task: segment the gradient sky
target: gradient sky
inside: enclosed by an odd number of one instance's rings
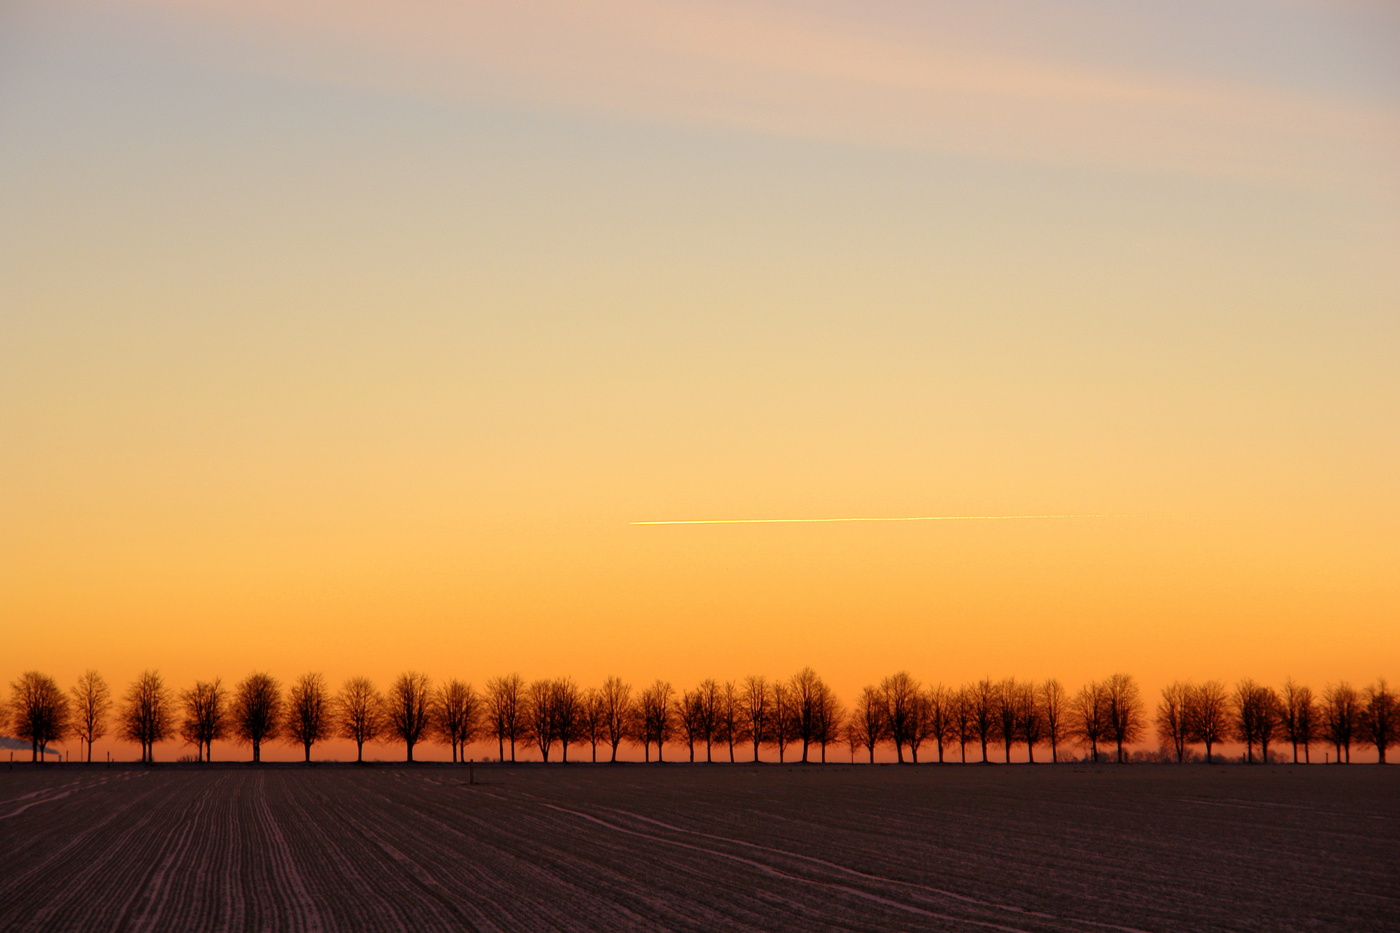
[[[1125,669],[1154,691],[1172,678],[1400,679],[1400,9],[1379,0],[1189,0],[1169,4],[602,0],[501,2],[18,0],[0,11],[0,680],[37,667],[67,683],[94,666],[120,687],[148,666],[181,687],[201,676],[367,674],[383,682],[406,667],[481,682],[495,673],[693,682],[814,666],[846,697],[897,668],[950,684],[987,675],[1083,680]],[[634,526],[644,520],[1084,513],[1111,518],[975,522]]]

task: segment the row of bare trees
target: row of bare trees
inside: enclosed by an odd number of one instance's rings
[[[498,759],[514,761],[521,747],[567,762],[570,748],[586,748],[596,763],[600,747],[613,762],[624,742],[640,746],[645,760],[662,760],[667,746],[684,745],[689,759],[759,760],[761,748],[775,749],[778,761],[826,761],[829,747],[840,744],[874,762],[877,749],[890,745],[898,762],[918,763],[923,748],[943,763],[954,749],[965,764],[971,744],[985,763],[995,745],[1008,763],[1019,744],[1032,764],[1040,747],[1056,762],[1064,746],[1074,742],[1095,762],[1110,755],[1121,762],[1152,725],[1134,678],[1122,673],[1088,683],[1072,694],[1057,681],[981,680],[959,687],[922,684],[904,671],[864,688],[849,712],[811,667],[784,680],[753,675],[738,681],[707,680],[684,692],[659,679],[638,692],[615,676],[588,690],[567,678],[526,681],[517,674],[490,679],[481,691],[455,678],[435,685],[423,673],[404,672],[381,694],[367,677],[351,678],[334,693],[320,674],[304,674],[285,688],[267,673],[253,673],[229,688],[217,678],[174,692],[154,670],[142,673],[118,700],[97,671],[86,671],[67,693],[49,676],[28,671],[12,684],[10,701],[0,707],[0,729],[8,718],[16,734],[31,744],[35,760],[47,744],[72,736],[91,761],[92,745],[114,725],[120,738],[140,746],[142,762],[152,761],[154,745],[177,737],[194,748],[196,761],[211,760],[213,742],[232,739],[250,747],[253,762],[260,761],[263,744],[279,740],[301,747],[308,762],[317,743],[334,737],[355,741],[359,762],[367,742],[403,742],[408,762],[422,741],[449,745],[453,762],[465,760],[466,746],[479,741],[495,742]],[[1248,761],[1268,761],[1270,743],[1291,742],[1295,762],[1320,740],[1335,745],[1337,762],[1349,761],[1354,742],[1376,747],[1381,764],[1396,741],[1397,700],[1383,679],[1359,691],[1345,683],[1329,686],[1317,700],[1310,689],[1288,680],[1280,691],[1244,679],[1231,691],[1219,682],[1173,683],[1163,690],[1155,715],[1156,732],[1169,756],[1185,762],[1193,745],[1203,746],[1207,763],[1220,742],[1243,742]]]
[[[1248,678],[1238,682],[1232,690],[1217,680],[1198,684],[1177,681],[1163,689],[1156,716],[1157,735],[1178,761],[1186,760],[1190,744],[1203,745],[1207,763],[1211,760],[1213,746],[1230,740],[1245,744],[1247,761],[1268,762],[1270,743],[1291,744],[1293,762],[1310,762],[1310,747],[1318,742],[1332,745],[1338,762],[1349,762],[1352,745],[1358,743],[1376,748],[1379,762],[1385,764],[1387,747],[1396,743],[1397,717],[1400,709],[1384,678],[1359,691],[1348,683],[1331,684],[1316,698],[1309,687],[1288,679],[1279,691]]]

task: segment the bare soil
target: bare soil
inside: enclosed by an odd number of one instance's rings
[[[0,772],[0,930],[705,930],[1000,930],[1005,931],[1400,930],[1400,767],[984,766],[476,765],[472,785],[466,766],[159,766],[148,769],[47,765]]]

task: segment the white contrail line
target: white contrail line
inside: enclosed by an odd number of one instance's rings
[[[1041,514],[1037,515],[957,515],[902,517],[857,517],[811,518],[741,519],[638,521],[628,523],[632,525],[685,525],[740,524],[809,523],[950,521],[999,520],[1080,519],[1097,519],[1131,517],[1123,514]]]

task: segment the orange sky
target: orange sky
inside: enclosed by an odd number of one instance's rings
[[[1124,669],[1152,696],[1173,678],[1369,683],[1400,659],[1400,367],[1400,17],[1383,5],[1224,0],[1157,9],[948,6],[694,2],[467,5],[187,3],[63,1],[14,5],[0,31],[0,438],[0,682],[37,668],[67,684],[93,666],[119,686],[150,666],[177,685],[264,668],[286,681],[307,670],[386,681],[405,668],[480,682],[497,673],[676,683],[816,668],[844,697],[902,667],[928,682],[1057,676],[1071,686]],[[1032,514],[1111,517],[969,522],[635,526],[643,520]]]

